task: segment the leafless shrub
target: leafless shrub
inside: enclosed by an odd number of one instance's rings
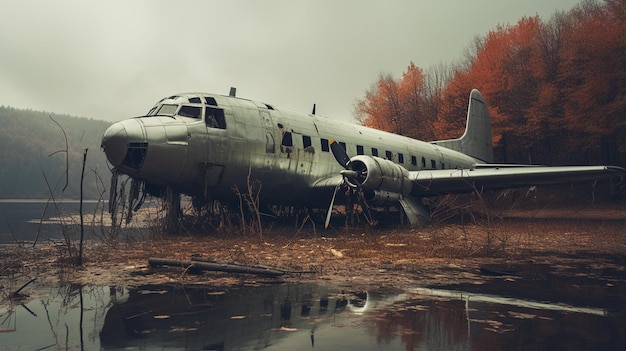
[[[233,189],[239,200],[239,204],[241,224],[241,229],[244,235],[246,235],[249,227],[250,232],[256,234],[261,238],[263,237],[263,232],[260,207],[260,199],[259,195],[262,187],[261,181],[257,180],[251,181],[251,168],[249,168],[248,174],[246,180],[246,187],[245,192],[240,191],[240,190],[236,184]],[[250,218],[246,220],[245,209],[250,214]]]
[[[460,195],[446,195],[430,200],[431,214],[429,227],[430,238],[429,245],[431,253],[444,243],[446,237],[450,236],[449,230],[460,230],[462,234],[461,239],[461,246],[456,253],[448,253],[462,256],[485,255],[489,256],[500,255],[506,250],[509,240],[508,232],[499,229],[497,224],[499,220],[493,217],[485,199],[483,192],[476,189],[472,194]],[[476,228],[480,228],[480,233],[476,233]],[[450,224],[457,224],[451,228]]]

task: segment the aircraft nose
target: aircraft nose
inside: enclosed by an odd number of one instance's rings
[[[115,167],[117,167],[121,165],[125,157],[128,150],[128,134],[124,125],[121,121],[110,126],[105,132],[102,138],[101,147],[102,147],[109,162]]]

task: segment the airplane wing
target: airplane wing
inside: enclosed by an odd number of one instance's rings
[[[453,193],[465,193],[477,190],[512,188],[537,185],[574,182],[605,178],[626,176],[626,169],[614,166],[532,166],[510,165],[494,165],[484,164],[471,169],[427,170],[409,172],[409,178],[413,184],[411,194],[415,196],[430,196]]]
[[[400,194],[395,193],[388,188],[365,188],[370,197],[366,200],[371,203],[381,202],[388,203],[398,202],[404,210],[410,223],[415,226],[421,223],[424,218],[428,218],[428,212],[420,202],[419,198],[438,195],[466,193],[490,189],[502,189],[547,184],[565,183],[616,177],[626,178],[626,169],[614,166],[535,166],[513,165],[480,164],[470,169],[454,169],[438,170],[404,171],[407,178],[402,178],[409,181],[408,188]],[[321,179],[314,183],[313,187],[319,190],[323,189],[329,192],[340,184],[343,176],[339,175]],[[394,184],[407,184],[399,178],[393,178],[393,173],[389,173],[390,181],[387,185]],[[383,178],[377,178],[380,184],[384,183]],[[369,178],[370,175],[363,175]]]

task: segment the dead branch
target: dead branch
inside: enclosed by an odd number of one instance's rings
[[[22,296],[22,294],[20,294],[20,291],[24,289],[27,286],[32,283],[36,280],[36,278],[32,278],[32,279],[28,281],[28,282],[24,284],[18,289],[14,292],[13,291],[12,297],[14,298],[18,298]]]
[[[60,152],[64,152],[66,156],[65,159],[66,163],[65,174],[65,184],[62,190],[62,192],[64,192],[68,186],[69,178],[69,149],[67,136],[65,131],[61,125],[50,115],[49,116],[49,117],[61,130],[63,134],[65,142],[65,150],[58,150],[49,155],[49,157],[54,155],[55,154]]]
[[[193,269],[213,271],[219,271],[231,273],[253,274],[257,275],[278,276],[285,274],[285,271],[280,270],[242,265],[194,261],[185,261],[172,259],[156,258],[149,258],[148,262],[150,266],[154,267],[163,266],[167,266],[180,267],[186,269],[193,266]]]

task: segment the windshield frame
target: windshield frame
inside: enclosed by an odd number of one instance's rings
[[[153,109],[153,114],[148,114],[156,116],[159,115],[166,116],[170,116],[172,117],[176,115],[181,105],[177,104],[162,104],[157,108]]]

